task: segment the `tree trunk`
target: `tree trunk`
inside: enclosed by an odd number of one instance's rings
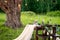
[[[6,12],[6,16],[7,20],[5,24],[6,26],[10,26],[10,27],[14,28],[22,26],[22,24],[20,18],[20,12],[12,11],[7,13]]]
[[[10,26],[10,27],[14,28],[22,26],[21,19],[20,21],[21,12],[21,8],[22,0],[0,0],[0,8],[6,13],[6,17],[7,19],[5,24],[6,26]]]

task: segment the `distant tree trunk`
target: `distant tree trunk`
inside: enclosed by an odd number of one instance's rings
[[[10,26],[10,27],[14,28],[22,26],[21,19],[20,21],[21,17],[20,19],[21,13],[21,4],[22,0],[0,0],[0,7],[6,14],[6,16],[7,20],[5,24],[6,26]]]

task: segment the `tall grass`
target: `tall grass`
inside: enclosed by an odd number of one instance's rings
[[[39,15],[32,12],[27,13],[29,12],[22,12],[22,14],[21,18],[22,22],[26,25],[26,24],[34,22],[34,20],[37,20],[39,24],[40,23],[41,23],[44,18],[46,24],[47,22],[48,21],[51,19],[51,24],[60,24],[60,17],[56,17],[52,16],[54,17],[45,15]],[[48,14],[49,14],[49,13],[48,12]]]
[[[50,12],[47,12],[47,16],[51,16],[58,17],[56,16],[60,17],[60,11],[54,11]]]

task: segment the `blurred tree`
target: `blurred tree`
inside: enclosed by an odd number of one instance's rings
[[[8,26],[15,28],[16,27],[20,27],[22,24],[20,19],[21,13],[20,14],[21,10],[21,6],[22,0],[0,0],[0,7],[6,14],[7,21],[6,21],[5,25]]]
[[[33,11],[37,13],[42,13],[52,11],[56,10],[60,10],[60,0],[32,0],[34,1],[30,0],[23,0],[23,5],[25,5],[21,8],[25,11]]]

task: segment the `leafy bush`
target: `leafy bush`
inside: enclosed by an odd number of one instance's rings
[[[45,15],[51,16],[55,16],[53,17],[59,16],[60,18],[60,11],[54,11],[50,12],[46,12],[48,13]]]
[[[35,14],[37,13],[30,11],[25,11],[23,12],[20,13],[30,16],[36,15]]]

